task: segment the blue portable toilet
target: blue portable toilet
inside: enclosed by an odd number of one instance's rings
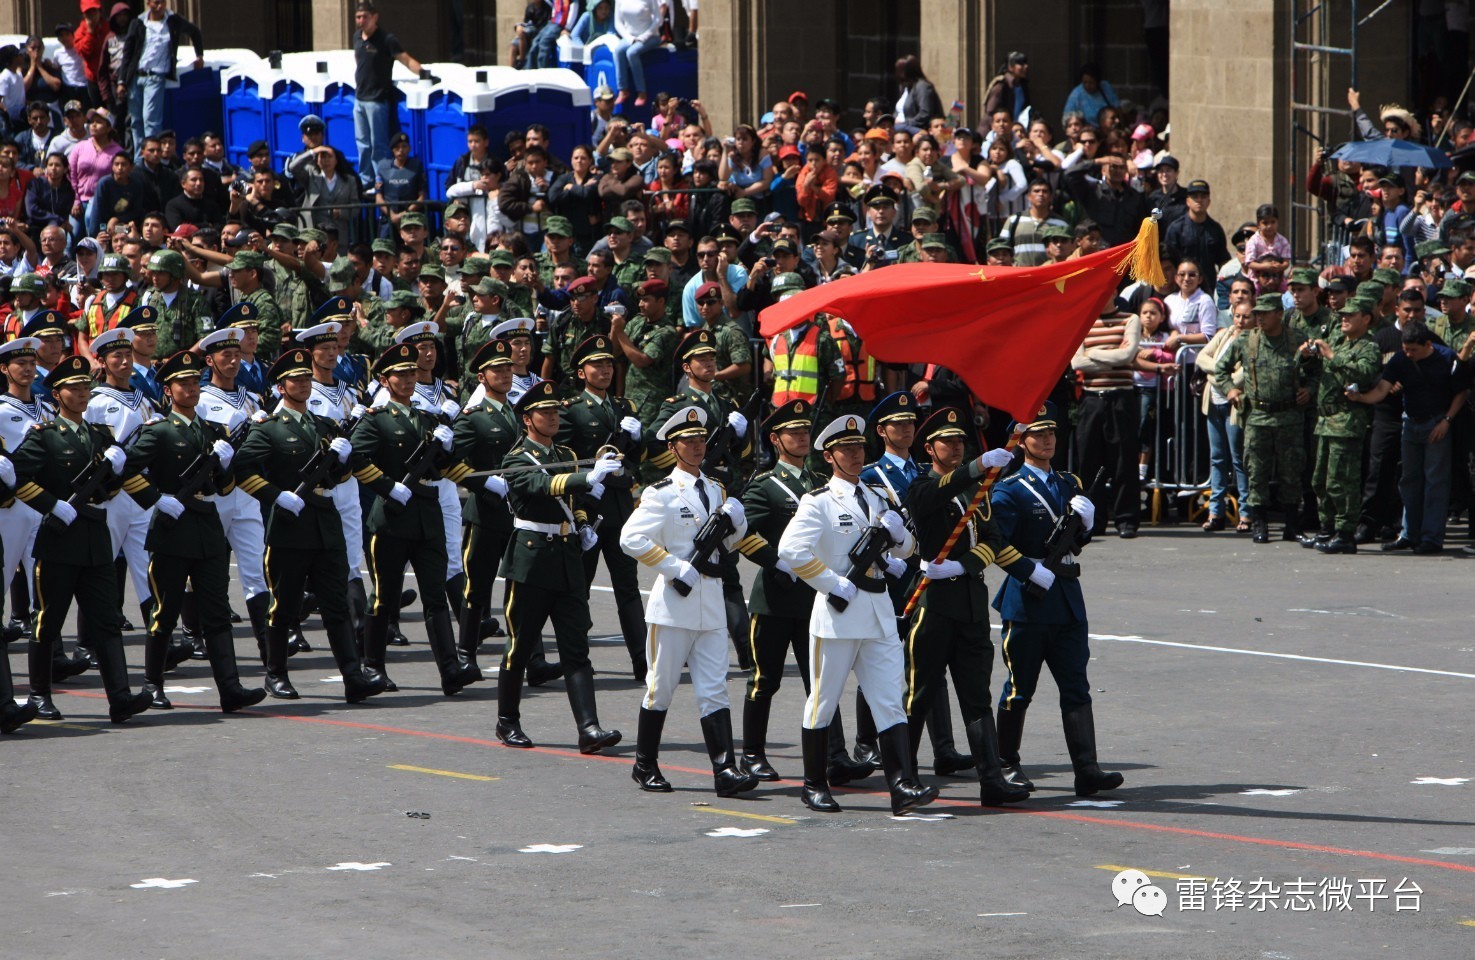
[[[583,78],[588,88],[593,91],[603,84],[618,93],[617,75],[612,49],[619,44],[621,39],[617,34],[611,33],[600,37],[582,48]]]
[[[268,97],[272,80],[261,75],[268,71],[253,64],[240,64],[221,73],[221,97],[224,120],[224,131],[228,162],[238,166],[247,164],[246,150],[253,141],[262,140],[271,141],[266,98],[261,90],[262,80],[266,81]]]
[[[576,42],[569,36],[560,36],[556,42],[557,64],[560,68],[569,69],[583,77],[584,71],[584,45]]]
[[[643,55],[643,66],[649,103],[642,107],[635,107],[632,100],[616,107],[616,112],[634,121],[648,123],[655,112],[654,95],[661,91],[689,101],[698,97],[697,72],[697,50],[677,49],[670,44],[657,47]],[[603,84],[619,93],[613,50],[620,42],[618,35],[608,33],[584,47],[584,80],[591,92]]]
[[[554,153],[566,157],[576,145],[588,142],[592,99],[589,90],[575,72],[557,68],[518,71],[509,67],[491,67],[448,76],[430,92],[425,112],[424,147],[420,157],[425,166],[433,199],[444,200],[444,179],[456,160],[466,152],[466,130],[479,123],[488,129],[493,153],[500,153],[502,140],[509,131],[522,131],[535,122],[549,127]]]
[[[224,103],[221,92],[221,76],[224,71],[239,64],[260,62],[260,58],[253,52],[243,49],[207,49],[202,69],[194,69],[194,48],[186,43],[179,49],[176,66],[177,80],[165,82],[164,127],[175,131],[180,141],[211,131],[221,132],[229,144],[230,139],[225,130]],[[250,140],[239,146],[243,151]]]

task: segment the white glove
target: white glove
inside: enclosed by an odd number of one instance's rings
[[[638,419],[632,416],[626,416],[620,422],[619,427],[630,436],[632,440],[638,441],[642,433],[642,427]]]
[[[1028,579],[1039,586],[1043,589],[1048,591],[1056,580],[1055,574],[1041,563],[1036,562],[1034,568],[1030,574]]]
[[[734,498],[728,497],[719,508],[719,511],[727,515],[735,528],[741,527],[745,521],[745,511],[741,502]]]
[[[673,579],[678,580],[686,584],[690,587],[695,588],[699,581],[699,574],[694,566],[686,561],[679,561],[680,565]]]
[[[591,484],[598,483],[608,476],[619,473],[622,469],[622,464],[619,458],[612,454],[606,454],[599,458],[589,472],[588,479]]]
[[[352,443],[346,438],[340,437],[336,437],[329,443],[329,449],[339,458],[340,462],[346,464],[350,459],[352,452]]]
[[[450,451],[452,447],[454,439],[453,431],[447,426],[443,424],[436,426],[432,433],[432,437],[440,442],[444,450]]]
[[[605,485],[601,482],[596,482],[591,485],[589,495],[595,499],[601,499],[605,491]]]
[[[1089,529],[1094,525],[1094,518],[1095,508],[1093,503],[1083,495],[1078,494],[1070,500],[1069,505],[1073,511],[1080,515],[1085,526]]]
[[[880,524],[888,533],[894,544],[899,545],[906,541],[906,530],[904,521],[898,512],[893,510],[887,510],[881,514]]]
[[[113,445],[105,449],[102,456],[108,461],[115,475],[121,475],[124,471],[126,464],[126,454],[120,447]]]
[[[212,446],[212,451],[220,463],[221,469],[228,469],[234,457],[234,450],[230,443],[224,440],[217,440]]]
[[[844,577],[839,577],[829,594],[843,600],[848,601],[856,595],[857,589],[853,583]]]
[[[52,510],[50,514],[60,520],[64,526],[70,526],[77,516],[77,510],[64,500],[58,500]]]
[[[451,420],[455,420],[462,412],[462,406],[454,400],[448,399],[442,402],[439,409],[444,416]]]
[[[775,567],[779,572],[789,576],[792,581],[797,582],[798,578],[793,570],[785,560],[779,559],[776,564]]]
[[[395,482],[389,496],[392,500],[401,505],[407,504],[411,498],[412,493],[409,487],[400,482]]]
[[[930,561],[924,565],[924,574],[928,580],[941,580],[964,575],[966,570],[958,560],[944,560],[939,562],[935,561]]]
[[[281,508],[295,516],[299,515],[305,505],[303,499],[294,492],[283,489],[277,496],[275,502],[276,506]]]
[[[168,494],[162,494],[156,505],[157,511],[175,519],[179,518],[183,513],[185,509],[183,503],[173,496]]]
[[[906,565],[904,561],[887,554],[883,558],[883,563],[886,575],[899,580],[906,572]]]
[[[349,417],[356,420],[361,418],[367,414],[368,410],[364,405],[356,403],[351,409],[350,412]]]
[[[3,482],[5,486],[14,488],[16,480],[16,475],[12,462],[6,457],[0,456],[0,482]]]
[[[270,419],[271,414],[264,410],[259,410],[251,415],[250,420],[254,423],[258,424]]]
[[[489,493],[499,497],[505,497],[509,488],[507,481],[501,476],[494,475],[486,478],[484,485],[484,490]]]
[[[748,426],[748,421],[739,411],[734,411],[728,414],[727,422],[734,427],[737,436],[740,440],[745,436]]]
[[[1001,469],[1007,466],[1012,459],[1012,453],[1004,447],[989,449],[976,459],[979,472],[991,469]]]
[[[586,525],[579,528],[579,537],[582,550],[586,552],[594,548],[598,541],[598,533],[592,526]]]

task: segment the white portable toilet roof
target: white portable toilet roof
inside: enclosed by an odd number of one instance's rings
[[[592,106],[592,95],[584,80],[571,70],[564,68],[549,68],[521,70],[503,66],[470,69],[465,72],[442,77],[442,82],[434,88],[444,90],[459,97],[466,113],[481,113],[494,109],[497,99],[507,91],[528,88],[535,93],[540,89],[556,89],[568,93],[574,106]]]
[[[284,55],[281,69],[273,69],[268,59],[237,63],[221,72],[221,93],[226,95],[231,81],[239,77],[246,77],[255,81],[259,89],[269,90],[280,80],[291,80],[304,88],[304,99],[310,102],[321,102],[325,97],[325,90],[330,80],[316,72],[316,64],[290,61]]]
[[[242,63],[261,60],[255,52],[241,48],[216,48],[206,50],[204,58],[205,69],[225,70]],[[193,71],[195,59],[193,47],[187,44],[182,44],[178,51],[176,62],[176,73],[180,76]],[[167,82],[167,86],[178,87],[178,79]]]
[[[582,51],[582,63],[587,66],[592,64],[594,52],[602,47],[612,49],[620,43],[622,38],[616,33],[608,33],[583,46]]]

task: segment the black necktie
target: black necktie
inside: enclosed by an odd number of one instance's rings
[[[705,511],[711,513],[710,500],[703,484],[699,478],[695,485],[696,490],[701,501]]]
[[[871,517],[867,501],[861,486],[857,485],[855,489],[855,496],[860,508],[861,512],[867,520]]]

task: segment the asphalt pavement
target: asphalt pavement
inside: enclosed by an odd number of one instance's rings
[[[416,608],[404,618],[413,646],[390,649],[389,668],[401,691],[349,707],[316,620],[307,633],[316,650],[290,661],[302,701],[267,701],[244,715],[220,715],[207,663],[190,662],[168,677],[175,708],[111,727],[95,673],[57,689],[64,722],[32,725],[0,741],[4,955],[53,958],[437,957],[1182,958],[1458,957],[1475,951],[1475,806],[1468,717],[1475,672],[1469,613],[1475,560],[1370,553],[1328,558],[1286,542],[1256,547],[1244,536],[1147,527],[1137,541],[1098,541],[1081,556],[1093,641],[1091,671],[1101,762],[1127,776],[1122,789],[1085,800],[1075,797],[1051,680],[1042,678],[1022,754],[1039,788],[1029,802],[1007,810],[979,808],[976,782],[932,776],[924,740],[924,778],[942,787],[943,799],[909,818],[892,818],[880,775],[837,793],[843,813],[816,815],[799,803],[801,686],[791,664],[775,705],[769,757],[786,779],[738,799],[716,798],[691,691],[677,692],[660,761],[675,793],[641,794],[629,778],[639,697],[602,569],[592,595],[600,719],[626,734],[609,756],[581,757],[561,680],[524,697],[524,726],[538,749],[510,750],[494,740],[495,682],[443,698]],[[237,651],[248,685],[261,675],[249,630],[237,626]],[[18,696],[26,691],[24,643],[9,647]],[[127,638],[132,681],[141,683],[142,635]],[[744,679],[734,665],[728,686],[738,721]],[[480,659],[494,668],[500,647],[489,641]]]

